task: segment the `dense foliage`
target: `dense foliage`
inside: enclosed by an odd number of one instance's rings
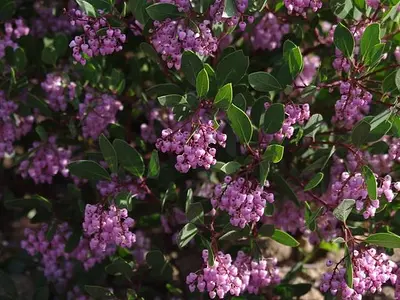
[[[400,0],[61,0],[0,0],[0,7],[0,299],[269,299],[333,299],[360,299],[378,295],[387,287],[394,298],[400,300],[400,261],[395,249],[400,247],[400,172]],[[317,279],[307,275],[311,265],[319,263]],[[288,256],[279,255],[290,248]]]

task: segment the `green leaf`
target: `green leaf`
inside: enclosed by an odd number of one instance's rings
[[[238,94],[234,96],[232,103],[234,104],[238,107],[244,111],[246,111],[247,107],[247,102],[245,96],[241,93]]]
[[[273,235],[270,237],[277,242],[287,246],[294,247],[295,247],[299,246],[299,242],[295,239],[289,234],[281,230],[277,229],[275,229]]]
[[[168,201],[172,200],[176,198],[176,185],[174,183],[170,182],[169,186],[162,199],[161,204],[161,209],[163,210],[166,203]]]
[[[352,260],[352,256],[346,244],[345,246],[345,258],[346,272],[345,277],[347,285],[351,288],[353,288],[353,269]]]
[[[23,71],[26,66],[28,61],[27,60],[24,49],[23,49],[19,47],[14,50],[14,57],[13,62],[15,66],[18,70]]]
[[[52,116],[52,112],[49,108],[48,104],[43,100],[37,97],[36,95],[29,93],[28,95],[27,104],[29,107],[37,109],[45,116],[50,117]]]
[[[395,83],[398,90],[400,91],[400,69],[397,69],[395,77]]]
[[[262,236],[270,237],[273,236],[273,235],[275,231],[274,225],[268,224],[263,224],[258,230],[258,234]]]
[[[4,202],[4,206],[9,209],[16,208],[34,208],[41,207],[45,209],[49,212],[53,211],[52,210],[52,203],[46,198],[39,195],[35,195],[30,198],[30,199],[26,198],[8,199],[7,198]]]
[[[150,178],[157,178],[159,174],[160,170],[160,164],[159,160],[158,151],[157,150],[153,150],[152,153],[149,163],[148,170],[148,175],[146,175]]]
[[[205,97],[207,94],[209,90],[209,86],[210,84],[208,74],[206,70],[204,69],[202,69],[198,74],[196,80],[196,89],[198,97]]]
[[[180,249],[184,247],[194,238],[198,231],[197,227],[193,224],[191,223],[187,223],[178,234],[177,239],[177,243]]]
[[[65,245],[64,250],[66,253],[70,253],[74,250],[76,249],[76,248],[79,244],[81,239],[82,233],[80,230],[74,230],[72,234],[68,239]]]
[[[306,201],[305,204],[305,215],[306,227],[313,231],[315,231],[316,227],[316,219],[321,215],[323,211],[323,207],[319,207],[317,211],[313,212],[312,212],[310,207],[308,203]]]
[[[282,127],[282,125],[285,119],[285,113],[284,106],[285,105],[276,103],[271,105],[270,105],[268,109],[266,111],[264,117],[263,128],[265,132],[266,133],[270,134],[278,132]]]
[[[230,18],[236,16],[237,14],[236,4],[235,4],[234,0],[222,0],[224,1],[222,17],[225,18]]]
[[[242,229],[234,227],[233,225],[229,224],[227,225],[228,229],[222,236],[218,239],[221,240],[227,240],[234,241],[249,236],[250,231],[249,227],[246,227]]]
[[[384,43],[381,43],[374,45],[371,50],[367,52],[364,63],[368,66],[374,66],[380,62],[383,57],[385,48],[385,44]]]
[[[118,171],[118,161],[117,154],[114,148],[111,143],[103,133],[99,138],[99,144],[103,157],[106,162],[112,173],[117,173]]]
[[[156,3],[147,7],[146,10],[147,14],[149,15],[151,19],[161,21],[167,18],[171,18],[172,19],[184,16],[184,14],[178,10],[177,6],[167,3]]]
[[[16,288],[14,282],[11,277],[9,277],[7,273],[6,273],[2,270],[0,270],[0,299],[5,300],[11,300],[18,299],[18,293]],[[1,10],[1,5],[0,8]]]
[[[96,11],[96,10],[93,6],[93,5],[88,2],[84,0],[76,0],[77,3],[80,7],[88,16],[95,17],[97,16]]]
[[[366,244],[367,243],[376,245],[387,248],[400,248],[400,236],[397,235],[393,233],[377,233],[371,235],[365,239]]]
[[[68,43],[69,45],[68,39],[66,35],[62,33],[57,33],[54,39],[54,45],[57,55],[57,57],[60,57],[66,54],[68,49]]]
[[[193,52],[191,51],[185,51],[182,56],[181,67],[181,69],[185,77],[192,86],[196,86],[196,81],[197,75],[203,68],[203,64],[199,57]]]
[[[133,175],[138,177],[142,177],[144,173],[145,168],[142,156],[133,148],[129,144],[122,140],[118,139],[113,141],[113,145],[117,153],[118,159],[122,167]]]
[[[214,168],[225,173],[225,174],[229,175],[234,173],[241,168],[241,164],[235,161],[231,161],[227,163],[219,162],[218,161],[216,165],[214,165]]]
[[[33,296],[33,300],[48,300],[50,295],[49,287],[47,286],[41,286],[36,289],[34,294]]]
[[[215,95],[214,104],[215,106],[226,111],[227,110],[228,110],[232,102],[233,95],[232,84],[230,83],[225,85],[219,89],[216,96]]]
[[[308,293],[311,289],[312,285],[310,284],[303,283],[295,284],[289,284],[283,283],[274,287],[274,294],[281,296],[282,299],[298,299],[299,297],[304,295]]]
[[[186,198],[185,209],[185,213],[187,213],[191,204],[193,203],[193,191],[190,187],[187,191]]]
[[[303,59],[300,48],[292,42],[290,40],[286,40],[284,43],[283,48],[284,54],[284,58],[288,65],[290,72],[291,75],[293,79],[302,71],[303,67]]]
[[[394,95],[398,95],[400,90],[400,68],[398,68],[398,69],[392,72],[387,76],[386,76],[384,80],[383,79],[382,88],[383,92],[388,93]]]
[[[48,135],[46,131],[43,126],[39,125],[37,126],[36,126],[35,130],[39,137],[40,137],[41,141],[46,142],[48,138]]]
[[[187,217],[189,221],[190,222],[194,224],[203,224],[204,222],[204,212],[202,204],[198,202],[194,203],[191,203],[188,207],[186,214]]]
[[[169,107],[173,107],[179,104],[183,101],[184,101],[184,97],[180,95],[176,94],[172,94],[170,95],[166,95],[158,97],[158,102],[159,100],[160,105]]]
[[[252,137],[253,131],[252,125],[250,120],[246,113],[233,104],[232,104],[228,110],[227,112],[228,118],[229,121],[232,128],[235,133],[239,138],[242,143],[249,143]]]
[[[315,136],[316,134],[319,130],[322,124],[323,120],[323,118],[321,114],[313,114],[308,121],[304,127],[304,136],[309,137],[310,137],[314,140],[315,140]]]
[[[372,51],[375,45],[380,44],[380,25],[377,23],[373,23],[375,24],[370,24],[365,30],[362,36],[360,44],[360,48],[361,56],[365,62],[368,54],[368,52]]]
[[[354,47],[355,42],[352,33],[341,23],[339,23],[336,28],[334,34],[334,43],[337,48],[347,57],[351,57],[353,53]]]
[[[365,164],[362,168],[362,174],[364,178],[366,186],[367,186],[368,195],[371,200],[376,200],[378,196],[377,191],[377,184],[375,176],[371,169],[367,166]]]
[[[3,21],[11,19],[15,12],[17,7],[15,0],[2,0],[0,4],[0,20]]]
[[[274,144],[273,145],[269,145],[263,155],[263,159],[264,159],[273,163],[278,163],[282,160],[284,153],[284,147],[280,145]]]
[[[383,122],[374,128],[372,127],[374,126],[372,122],[371,123],[371,129],[372,129],[368,135],[367,140],[368,143],[378,141],[388,133],[392,127],[392,123],[389,121],[385,121]]]
[[[153,95],[160,96],[166,95],[173,94],[183,95],[184,93],[180,87],[178,85],[170,83],[165,83],[161,84],[155,85],[146,90],[146,93]]]
[[[344,223],[345,223],[347,219],[350,214],[352,209],[355,204],[355,200],[353,199],[345,199],[334,209],[333,214],[337,219]]]
[[[100,165],[97,163],[93,161],[87,160],[79,160],[81,161],[76,161],[69,164],[68,168],[71,174],[78,177],[79,178],[93,180],[110,180],[110,176],[106,170]]]
[[[117,69],[112,69],[110,81],[109,79],[109,85],[108,87],[110,91],[112,91],[113,94],[117,94],[118,95],[122,94],[124,90],[126,85],[125,76],[122,71],[121,71]]]
[[[155,50],[152,45],[148,44],[149,43],[142,42],[140,45],[140,49],[153,61],[158,64],[159,62],[160,64],[160,59],[157,52]]]
[[[164,256],[161,251],[157,250],[152,250],[154,251],[149,251],[146,256],[146,260],[147,264],[153,268],[157,269],[161,269],[164,265],[165,264],[165,260]]]
[[[106,269],[105,270],[108,274],[113,275],[117,275],[121,274],[125,276],[127,278],[131,278],[133,274],[133,270],[132,268],[125,260],[121,258],[118,258],[104,268]]]
[[[353,128],[351,136],[352,142],[355,146],[359,147],[360,146],[366,142],[371,129],[371,125],[365,121],[363,120],[362,120]]]
[[[102,287],[98,286],[89,285],[85,285],[85,291],[96,300],[99,299],[99,300],[112,299],[117,299],[111,291],[107,288]]]
[[[282,89],[282,88],[280,84],[276,78],[270,74],[266,72],[257,72],[249,74],[248,79],[250,86],[257,91],[262,92],[277,91]]]
[[[330,0],[329,3],[331,9],[334,14],[341,19],[344,19],[349,14],[353,7],[352,1],[350,0]]]
[[[271,177],[272,177],[272,181],[277,185],[278,190],[280,190],[283,194],[287,195],[290,200],[294,202],[298,207],[299,205],[299,201],[296,194],[292,189],[287,182],[281,175],[277,173],[273,173]]]
[[[46,240],[50,242],[51,242],[57,230],[58,224],[56,222],[52,222],[49,227],[46,233]]]
[[[115,196],[114,201],[117,207],[121,209],[125,208],[126,209],[129,211],[132,211],[132,203],[133,197],[136,195],[133,195],[129,192],[125,191],[121,191],[123,192],[120,192]]]
[[[316,187],[321,182],[324,177],[324,173],[320,172],[319,172],[310,180],[304,188],[304,191],[308,191]]]
[[[365,0],[353,0],[353,2],[356,8],[362,12],[365,12],[366,5]]]
[[[270,168],[270,162],[265,160],[261,162],[259,168],[259,179],[260,183],[262,186],[265,185],[266,180],[268,176]]]
[[[58,58],[56,49],[52,46],[46,46],[48,47],[44,47],[41,54],[41,58],[42,60],[45,64],[54,65],[56,64]]]
[[[146,11],[146,8],[147,2],[142,0],[129,0],[128,3],[128,9],[141,24],[146,24],[149,19],[149,17]]]
[[[242,50],[240,50],[229,54],[221,59],[216,68],[217,82],[218,86],[222,86],[228,83],[232,83],[234,85],[239,82],[246,72],[249,65],[249,57],[245,56]]]

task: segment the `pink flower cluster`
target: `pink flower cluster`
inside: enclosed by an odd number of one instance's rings
[[[343,172],[339,180],[333,182],[331,186],[331,190],[329,202],[338,206],[344,199],[356,199],[356,207],[357,211],[365,210],[363,213],[364,218],[367,219],[374,216],[376,211],[380,204],[379,200],[372,200],[368,198],[368,191],[363,177],[361,173],[355,173],[353,176],[346,172]],[[377,193],[378,191],[378,198],[385,196],[388,202],[392,202],[395,196],[394,191],[400,191],[400,182],[392,183],[392,179],[390,175],[386,175],[378,186]]]
[[[398,63],[400,63],[400,46],[398,46],[395,48],[394,55],[397,62]]]
[[[162,227],[165,233],[170,234],[174,233],[174,228],[176,231],[176,227],[179,225],[186,224],[188,221],[185,213],[180,209],[176,207],[174,207],[170,210],[169,210],[167,214],[165,214],[161,215],[160,219]]]
[[[36,1],[33,6],[35,11],[37,15],[32,21],[32,34],[38,37],[42,38],[48,33],[58,33],[71,34],[76,30],[75,26],[71,26],[68,16],[62,13],[58,6],[56,1],[52,2],[49,6],[44,6],[44,3],[41,1]],[[73,0],[69,0],[67,10],[70,10],[77,6]]]
[[[24,23],[23,19],[18,19],[13,22],[14,23],[8,22],[7,21],[4,25],[4,35],[0,37],[0,59],[4,57],[5,55],[5,48],[10,47],[14,49],[18,48],[18,44],[14,42],[16,40],[23,36],[25,36],[29,34],[30,30]]]
[[[184,19],[175,20],[167,19],[161,22],[159,21],[154,21],[154,31],[150,38],[150,42],[158,53],[160,53],[162,58],[167,64],[168,68],[172,68],[174,67],[179,70],[181,66],[181,58],[184,50],[191,50],[202,56],[208,56],[218,50],[218,42],[217,38],[213,36],[210,27],[210,21],[205,20],[198,25],[199,32],[196,32],[187,25]]]
[[[314,12],[318,11],[322,6],[322,1],[320,0],[284,0],[284,3],[287,9],[289,14],[293,14],[306,16],[307,10],[310,8]]]
[[[72,232],[67,223],[63,223],[58,225],[55,233],[51,240],[46,239],[46,235],[49,228],[47,224],[42,225],[39,229],[34,230],[29,228],[25,228],[25,239],[21,241],[21,247],[27,251],[32,256],[39,254],[41,255],[40,262],[43,268],[44,274],[48,280],[57,283],[61,288],[64,287],[69,279],[73,278],[74,272],[74,264],[76,260],[82,263],[85,270],[91,269],[95,264],[99,263],[114,252],[115,249],[109,250],[107,252],[93,251],[89,248],[89,241],[85,238],[82,237],[77,247],[70,253],[65,252],[65,246]]]
[[[341,98],[336,102],[335,107],[335,114],[332,118],[332,122],[338,126],[349,130],[368,113],[370,108],[370,104],[372,100],[372,94],[366,91],[359,87],[353,85],[349,82],[341,82],[340,86],[340,90]]]
[[[175,167],[180,173],[187,173],[191,168],[204,167],[206,170],[216,163],[215,155],[217,150],[209,145],[214,144],[218,144],[225,148],[227,136],[224,134],[214,129],[212,121],[205,123],[200,122],[197,124],[193,124],[193,132],[178,130],[166,129],[162,131],[162,137],[157,140],[156,145],[157,149],[164,153],[171,152],[177,155]]]
[[[7,154],[13,153],[14,149],[13,143],[31,131],[34,120],[33,116],[20,117],[17,113],[18,105],[12,101],[7,101],[4,91],[0,90],[0,159],[4,157]]]
[[[369,6],[374,9],[378,9],[380,4],[380,0],[367,0],[366,3]]]
[[[396,265],[385,253],[377,253],[376,249],[370,247],[369,249],[355,250],[351,253],[352,257],[353,271],[353,288],[350,288],[346,283],[345,276],[346,270],[343,266],[334,272],[328,272],[323,274],[320,288],[324,292],[330,291],[331,295],[340,295],[341,299],[346,300],[361,300],[364,295],[378,293],[382,291],[382,285],[389,281],[393,284],[395,284],[397,277],[394,271],[398,268]],[[328,266],[332,265],[332,261],[327,261]]]
[[[146,260],[145,261],[146,255],[151,249],[151,239],[145,235],[145,233],[141,230],[137,230],[136,232],[135,230],[136,241],[135,246],[132,252],[133,257],[135,258],[135,262],[139,265],[141,265],[145,264]]]
[[[84,30],[84,34],[80,36],[76,36],[70,43],[69,45],[73,50],[73,56],[75,60],[83,65],[87,64],[85,56],[90,57],[94,57],[99,55],[103,56],[112,54],[112,53],[121,51],[126,40],[126,35],[122,33],[120,29],[116,28],[113,29],[108,23],[107,19],[102,16],[96,18],[88,16],[79,10],[72,9],[70,13],[71,25],[81,26]],[[105,31],[103,35],[100,30]]]
[[[295,84],[298,86],[303,87],[310,85],[313,80],[314,77],[317,73],[317,71],[320,66],[321,62],[319,57],[315,55],[308,55],[304,57],[304,66],[302,71],[297,77],[295,80]]]
[[[342,231],[340,226],[340,222],[338,220],[331,212],[327,211],[320,216],[316,220],[317,230],[310,232],[306,231],[306,235],[307,235],[310,243],[315,245],[320,243],[321,239],[325,241],[330,241],[342,235]]]
[[[308,103],[300,105],[296,104],[290,104],[285,106],[285,111],[286,117],[284,121],[281,129],[277,132],[273,134],[263,134],[260,143],[261,147],[265,148],[274,140],[278,142],[282,142],[286,138],[290,139],[293,135],[294,129],[293,125],[297,124],[302,125],[310,118],[310,109]],[[271,105],[268,101],[263,105],[267,111]]]
[[[32,153],[30,158],[22,161],[19,167],[18,171],[23,178],[31,177],[36,184],[45,183],[51,184],[55,175],[61,174],[65,177],[67,177],[69,173],[67,166],[69,164],[71,156],[71,151],[58,146],[57,147],[56,140],[57,140],[56,136],[50,136],[46,142],[34,142],[28,152]]]
[[[226,176],[224,180],[225,184],[220,184],[216,185],[213,198],[211,200],[212,206],[216,209],[220,209],[227,212],[230,216],[230,223],[235,226],[239,226],[240,228],[244,228],[246,224],[258,222],[264,214],[264,209],[267,203],[274,203],[274,195],[266,191],[269,186],[269,182],[266,182],[265,186],[261,186],[256,180],[248,181],[241,177],[235,180],[233,180],[230,176]]]
[[[85,208],[85,212],[84,221],[82,225],[84,232],[88,237],[90,241],[90,250],[100,249],[102,251],[106,251],[108,247],[118,246],[126,248],[132,247],[136,240],[136,236],[129,229],[133,227],[135,223],[133,219],[128,216],[128,211],[125,209],[119,209],[114,205],[110,205],[108,209],[106,209],[100,204],[93,205],[87,204]]]
[[[281,206],[275,206],[274,213],[271,217],[263,216],[263,222],[267,224],[272,224],[276,227],[290,233],[295,234],[298,232],[304,232],[306,229],[305,224],[304,213],[304,209],[295,205],[291,200],[286,199]]]
[[[81,289],[77,286],[74,286],[72,289],[67,292],[67,300],[90,300],[90,297],[84,294],[83,293]]]
[[[388,152],[390,159],[391,159],[395,161],[400,162],[400,138],[393,138],[390,144],[389,145],[389,154]]]
[[[182,12],[189,12],[191,8],[190,0],[157,0],[154,2],[163,3],[167,3],[172,4],[178,7],[178,10]]]
[[[41,83],[41,88],[45,91],[46,95],[46,99],[51,109],[55,111],[64,111],[67,109],[68,101],[73,100],[76,94],[76,85],[74,82],[70,82],[61,76],[55,73],[50,73],[46,75],[46,80]]]
[[[373,172],[379,175],[385,175],[391,172],[394,163],[392,159],[389,154],[372,154],[367,151],[357,151],[357,153],[349,152],[346,156],[346,164],[348,168],[351,172],[359,171],[363,161],[367,161],[373,171]],[[333,160],[339,160],[339,162],[334,162],[341,164],[340,169],[340,173],[345,171],[344,159],[338,159],[335,155]]]
[[[100,96],[96,96],[91,93],[86,93],[85,96],[84,102],[79,104],[79,112],[78,117],[82,123],[83,138],[90,138],[97,139],[101,133],[105,133],[108,125],[116,122],[116,115],[118,111],[123,109],[121,102],[117,100],[112,96],[107,94],[103,94]]]
[[[146,193],[143,179],[133,178],[128,175],[122,179],[118,178],[118,174],[111,174],[111,181],[99,181],[96,186],[101,196],[108,198],[109,197],[113,198],[122,192],[129,192],[133,196],[139,199],[145,199]]]
[[[162,128],[170,128],[174,130],[178,122],[174,119],[174,115],[172,109],[163,107],[158,107],[154,105],[154,102],[151,102],[150,107],[143,108],[147,113],[147,117],[148,123],[143,123],[140,128],[141,132],[141,136],[143,140],[149,143],[154,143],[157,141],[157,137],[155,127],[156,121],[161,124]]]
[[[243,252],[239,251],[236,259],[234,262],[230,255],[222,252],[218,252],[215,258],[213,267],[208,264],[208,250],[203,250],[202,256],[204,263],[204,267],[199,275],[191,273],[186,277],[186,282],[189,286],[190,291],[194,292],[196,288],[201,292],[207,291],[210,298],[213,299],[217,297],[222,300],[227,294],[238,296],[246,291],[252,294],[258,294],[260,288],[266,287],[280,282],[279,271],[276,267],[277,259],[262,259],[258,262],[253,260]]]
[[[224,23],[228,26],[231,27],[235,26],[239,23],[240,30],[244,30],[247,24],[243,21],[238,23],[241,18],[243,19],[243,15],[247,8],[248,4],[248,0],[236,0],[234,1],[236,8],[236,15],[232,17],[224,17],[225,1],[221,0],[215,0],[215,2],[211,5],[209,9],[209,13],[211,20],[215,23]],[[249,22],[252,23],[254,19],[252,16],[249,16]]]
[[[288,34],[290,29],[289,24],[283,23],[272,13],[268,12],[263,16],[259,22],[255,25],[250,37],[250,41],[252,45],[255,50],[273,50],[280,47],[284,35]]]
[[[346,58],[340,50],[336,48],[335,51],[335,58],[332,65],[333,65],[334,69],[338,71],[339,72],[343,71],[347,74],[349,72],[351,67],[351,63],[348,58]],[[358,46],[366,26],[354,26],[350,28],[350,30],[353,35],[355,42],[356,46],[354,52],[355,55],[358,55],[359,48]],[[332,27],[332,34],[337,26],[336,25]],[[333,34],[332,35],[331,33],[331,35],[333,39]]]

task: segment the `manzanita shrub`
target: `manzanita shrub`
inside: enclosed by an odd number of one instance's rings
[[[400,0],[158,0],[0,0],[0,200],[1,204],[0,299],[294,299],[361,299],[381,295],[384,288],[392,290],[392,299],[400,299],[400,261],[395,249],[400,247],[400,108]],[[307,275],[309,268],[320,261],[317,278]],[[289,256],[282,260],[278,254],[290,248]]]

